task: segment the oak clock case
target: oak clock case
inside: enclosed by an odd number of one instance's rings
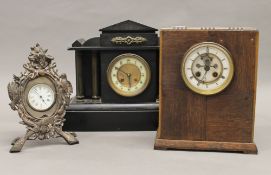
[[[159,124],[155,145],[155,149],[205,150],[216,151],[224,151],[248,153],[257,153],[257,148],[254,142],[254,132],[256,89],[259,34],[257,30],[250,28],[173,28],[171,29],[163,29],[160,33],[160,81],[159,85],[160,89]]]
[[[65,125],[65,130],[76,131],[127,131],[150,130],[156,130],[158,121],[158,70],[159,54],[158,37],[156,33],[157,29],[133,21],[127,20],[101,29],[100,37],[96,37],[85,40],[80,39],[75,41],[69,50],[75,50],[76,72],[76,95],[73,99],[66,116],[67,121]]]
[[[19,115],[22,120],[21,124],[25,125],[27,130],[25,136],[16,138],[12,143],[11,153],[20,152],[24,144],[28,140],[33,140],[37,139],[42,140],[57,137],[62,137],[70,145],[79,143],[74,133],[71,133],[62,131],[62,127],[64,124],[64,117],[66,109],[69,104],[72,91],[72,87],[65,74],[58,75],[58,72],[56,68],[56,64],[52,62],[54,58],[51,56],[46,54],[47,50],[42,49],[38,43],[33,47],[31,47],[31,52],[28,58],[29,59],[29,63],[23,65],[25,71],[19,76],[14,75],[14,81],[8,84],[8,91],[11,102],[10,106],[12,110],[17,110]]]

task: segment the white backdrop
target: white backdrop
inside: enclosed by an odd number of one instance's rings
[[[30,173],[49,174],[130,174],[209,174],[271,174],[270,164],[271,150],[271,122],[270,118],[271,82],[270,75],[271,55],[270,51],[271,41],[270,33],[271,29],[270,19],[271,15],[271,0],[207,0],[203,1],[197,0],[109,0],[76,0],[16,0],[0,1],[0,48],[1,52],[0,77],[0,107],[1,111],[0,120],[0,169],[3,174],[26,174]],[[19,118],[15,112],[11,111],[8,105],[9,101],[6,88],[8,82],[12,80],[12,74],[18,74],[23,70],[22,64],[26,62],[31,46],[38,42],[45,48],[49,49],[48,53],[55,57],[60,72],[65,72],[75,88],[75,76],[74,53],[66,50],[78,37],[87,39],[99,35],[98,29],[128,19],[157,28],[168,27],[177,25],[196,26],[251,26],[260,30],[259,75],[256,117],[255,140],[259,149],[259,156],[251,155],[199,152],[171,151],[153,151],[155,132],[127,132],[105,133],[79,133],[80,145],[68,146],[61,140],[45,142],[49,145],[42,142],[28,143],[21,154],[9,154],[8,151],[10,147],[9,142],[15,137],[24,133],[24,127],[18,124]]]

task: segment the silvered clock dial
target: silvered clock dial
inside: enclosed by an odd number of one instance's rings
[[[228,52],[226,48],[216,43],[207,42],[203,42],[195,45],[190,48],[186,53],[183,59],[182,67],[181,67],[183,79],[188,87],[195,92],[201,94],[206,95],[210,95],[215,94],[220,92],[228,86],[232,79],[234,71],[234,67],[230,53]]]
[[[114,91],[119,94],[123,96],[130,97],[138,95],[142,93],[147,87],[150,81],[151,72],[148,63],[141,57],[139,55],[127,53],[128,54],[124,54],[120,55],[113,59],[113,61],[109,64],[107,72],[107,76],[109,84]]]
[[[43,111],[47,110],[51,108],[55,102],[55,90],[54,90],[49,86],[46,84],[38,84],[34,86],[33,86],[28,93],[28,95],[27,99],[30,106],[32,108],[35,110],[39,111]]]

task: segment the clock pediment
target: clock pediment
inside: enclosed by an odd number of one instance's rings
[[[111,25],[107,27],[101,29],[98,31],[102,31],[102,33],[117,33],[121,32],[121,33],[125,32],[130,33],[156,33],[154,32],[158,30],[156,29],[142,24],[129,20],[127,20],[125,21]]]
[[[80,39],[76,40],[68,50],[76,50],[80,49],[89,50],[115,49],[120,47],[143,46],[154,46],[156,47],[158,44],[158,37],[156,33],[157,29],[147,26],[146,25],[129,20],[125,20],[127,21],[120,22],[101,29],[98,31],[101,31],[100,37],[95,37],[87,39],[88,40]]]

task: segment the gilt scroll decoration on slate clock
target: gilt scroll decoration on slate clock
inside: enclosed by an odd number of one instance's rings
[[[125,44],[129,45],[134,44],[141,44],[147,41],[147,39],[143,37],[140,36],[136,37],[126,36],[128,37],[116,37],[112,38],[111,42],[115,44]]]

